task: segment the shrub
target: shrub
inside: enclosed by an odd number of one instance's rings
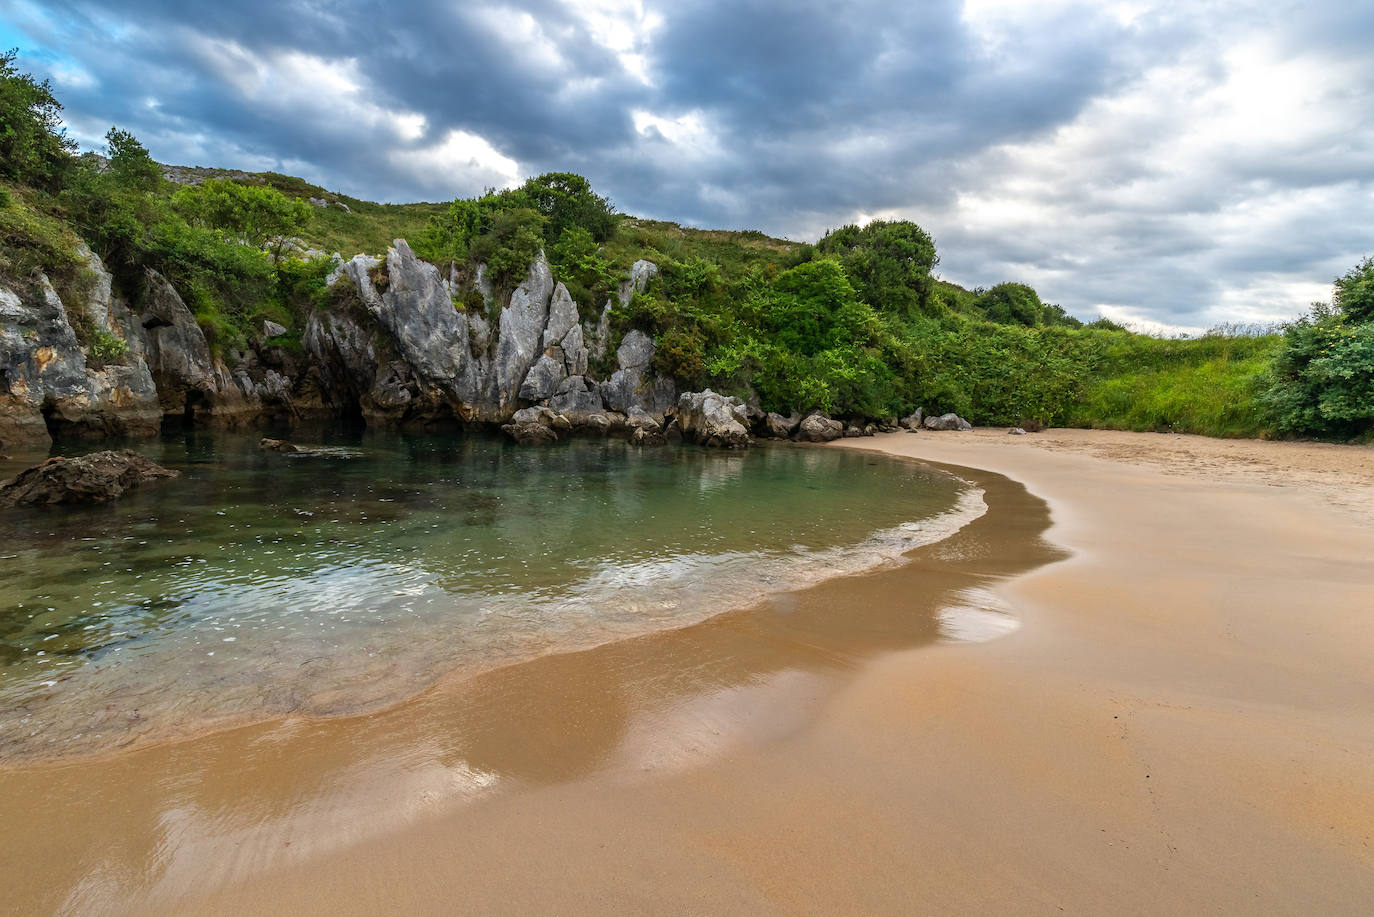
[[[121,362],[128,353],[129,347],[127,341],[104,330],[97,330],[94,335],[91,343],[89,356],[100,365]]]

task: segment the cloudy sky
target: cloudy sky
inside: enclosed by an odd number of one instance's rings
[[[359,198],[398,201],[451,199],[553,169],[580,172],[624,212],[706,227],[749,228],[811,241],[829,227],[878,217],[914,219],[936,237],[942,276],[970,286],[1020,279],[1084,319],[1098,315],[1186,329],[1289,317],[1329,294],[1330,281],[1374,248],[1374,2],[1201,0],[971,0],[960,2],[705,0],[391,0],[129,0],[122,2],[0,0],[0,46],[20,48],[22,67],[52,80],[73,137],[95,150],[111,123],[133,131],[161,162],[285,171]]]

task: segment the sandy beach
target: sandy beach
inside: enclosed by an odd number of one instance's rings
[[[1374,899],[1374,488],[1374,448],[1217,440],[1167,435],[1054,430],[1022,437],[981,429],[972,433],[891,434],[824,447],[869,449],[959,468],[987,491],[988,515],[899,568],[835,581],[686,629],[512,667],[463,684],[441,684],[408,703],[373,716],[268,723],[92,761],[0,770],[0,858],[8,882],[0,907],[10,913],[343,914],[409,913],[1090,914],[1367,914]],[[1021,626],[985,643],[943,640],[935,622],[964,606],[1009,611]]]

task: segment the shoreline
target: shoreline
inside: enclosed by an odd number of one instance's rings
[[[751,614],[834,579],[859,577],[908,563],[913,552],[954,536],[988,511],[981,487],[959,476],[959,468],[938,468],[928,463],[918,463],[954,480],[963,490],[951,507],[936,514],[874,530],[860,543],[798,550],[795,558],[760,558],[760,562],[796,563],[747,586],[750,591],[730,597],[729,604],[706,609],[702,599],[693,600],[704,612],[665,627],[646,624],[637,629],[571,638],[568,634],[548,647],[479,661],[456,660],[401,676],[402,688],[387,690],[376,686],[341,682],[313,694],[292,710],[271,707],[199,714],[177,724],[147,713],[147,703],[137,705],[144,715],[121,734],[110,729],[121,724],[115,714],[85,729],[89,736],[84,742],[68,741],[59,747],[22,742],[0,729],[0,774],[34,767],[55,766],[108,759],[154,746],[192,742],[232,730],[277,723],[290,719],[308,723],[381,715],[408,704],[432,689],[461,694],[463,684],[503,669],[521,666],[548,656],[584,652],[618,642],[691,628],[724,614]],[[53,723],[40,717],[34,725],[36,735],[50,730]],[[788,444],[764,448],[808,449],[816,446]],[[25,724],[32,712],[21,704],[13,709],[23,712]]]
[[[359,749],[313,725],[240,731],[237,754],[221,740],[131,753],[113,774],[59,766],[29,782],[1,772],[8,799],[25,798],[3,858],[32,865],[13,899],[89,911],[342,913],[405,912],[1037,913],[1358,912],[1374,895],[1374,700],[1374,532],[1360,510],[1374,506],[1373,452],[1347,446],[1333,466],[1305,464],[1282,444],[1257,444],[1263,459],[1225,463],[1214,448],[1164,435],[1051,431],[1022,438],[985,430],[972,434],[899,434],[838,444],[1010,475],[1054,513],[1047,537],[1074,553],[1047,552],[1027,568],[948,581],[959,588],[989,589],[1014,609],[1022,628],[992,643],[896,646],[881,626],[857,635],[835,625],[833,609],[918,601],[910,574],[985,562],[1007,531],[1037,521],[995,511],[902,567],[816,586],[821,633],[888,651],[836,651],[793,627],[798,609],[776,604],[766,635],[730,613],[684,632],[629,641],[525,666],[525,695],[493,678],[487,720],[460,722],[407,709],[413,756],[386,774],[350,756]],[[694,666],[687,649],[699,637],[718,649],[752,645],[773,662],[764,678]],[[1165,442],[1189,461],[1149,462],[1091,452],[1129,448],[1157,457]],[[667,702],[650,715],[622,678],[638,666],[639,682]],[[466,747],[441,748],[444,735],[465,737]],[[297,773],[302,752],[317,766]]]

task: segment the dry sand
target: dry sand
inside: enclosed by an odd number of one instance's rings
[[[692,628],[502,670],[475,682],[441,686],[387,713],[339,721],[270,723],[93,762],[0,771],[0,860],[7,883],[0,904],[17,913],[812,913],[1369,914],[1374,897],[1374,451],[1365,448],[1222,441],[1160,435],[1058,431],[1019,437],[981,430],[970,434],[899,434],[839,444],[974,468],[992,507],[983,519],[899,569],[831,583]],[[932,612],[957,603],[1005,603],[1023,623],[1017,632],[980,645],[937,642]]]

